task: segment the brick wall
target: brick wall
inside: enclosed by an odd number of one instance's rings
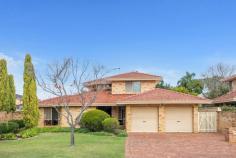
[[[0,112],[0,122],[5,122],[11,120],[19,120],[23,118],[22,113],[20,112],[9,112],[11,113],[4,112]]]
[[[236,121],[236,113],[234,112],[218,112],[217,115],[218,119],[217,124],[218,133],[219,132],[223,133],[225,131],[225,127],[226,128],[232,127],[232,121]]]
[[[113,81],[112,84],[112,94],[126,94],[126,92],[125,81]],[[157,83],[157,81],[141,81],[141,93],[154,89]]]

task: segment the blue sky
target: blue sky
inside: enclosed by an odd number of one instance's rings
[[[14,74],[16,82],[17,93],[22,93],[22,85],[23,61],[25,53],[28,52],[32,55],[37,72],[43,72],[47,64],[67,57],[74,57],[83,60],[87,60],[104,65],[109,68],[118,67],[122,68],[115,73],[137,70],[164,76],[165,81],[174,85],[179,78],[187,71],[194,72],[199,76],[211,65],[221,62],[228,64],[235,64],[236,58],[236,9],[236,1],[208,0],[146,0],[148,1],[138,0],[133,1],[125,0],[121,1],[117,0],[98,0],[71,1],[61,0],[39,1],[13,0],[9,1],[5,0],[0,0],[0,57],[8,59],[8,64],[9,72]],[[39,98],[46,98],[43,94],[39,92]]]

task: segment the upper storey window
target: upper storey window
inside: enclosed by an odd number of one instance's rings
[[[139,81],[128,81],[128,83],[127,81],[125,85],[126,87],[126,92],[132,92],[136,93],[141,92],[141,82]]]

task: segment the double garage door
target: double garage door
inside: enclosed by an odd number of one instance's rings
[[[165,109],[165,120],[164,124],[165,128],[165,132],[192,132],[192,107],[181,106],[171,107],[166,106]],[[158,132],[159,123],[158,114],[158,107],[144,107],[139,106],[141,107],[131,107],[131,132]]]

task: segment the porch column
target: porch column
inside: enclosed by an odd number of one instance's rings
[[[126,127],[126,131],[129,132],[131,131],[131,106],[130,105],[126,105],[126,121],[125,119],[126,125],[125,124]]]
[[[159,105],[158,112],[158,116],[159,122],[158,131],[161,132],[165,132],[165,106],[163,105]]]
[[[192,108],[192,115],[193,119],[192,117],[193,125],[193,131],[194,133],[198,133],[198,105],[193,105]]]

